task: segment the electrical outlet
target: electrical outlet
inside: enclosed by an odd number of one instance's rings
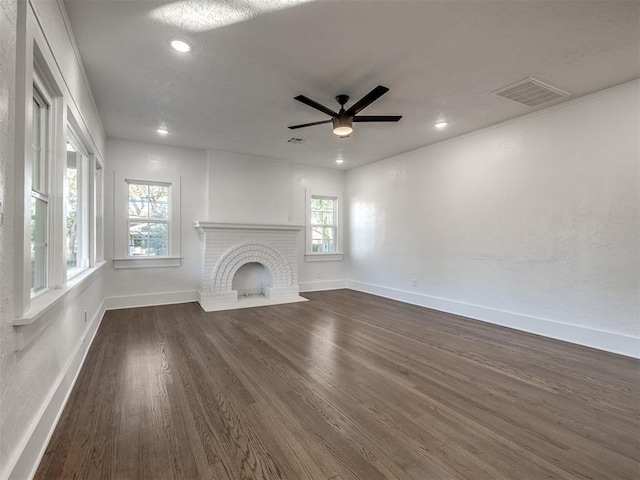
[[[87,322],[88,316],[86,308],[84,311],[84,322]]]
[[[414,288],[417,287],[417,279],[414,278],[413,281],[413,286]]]

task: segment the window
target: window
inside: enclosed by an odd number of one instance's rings
[[[88,127],[66,85],[59,68],[30,8],[26,8],[26,28],[20,41],[24,51],[22,66],[16,73],[16,103],[15,148],[15,244],[16,268],[14,309],[16,316],[14,326],[19,327],[54,318],[52,306],[92,276],[100,265],[95,261],[102,258],[102,240],[96,237],[97,224],[95,218],[98,208],[102,209],[102,185],[94,185],[93,172],[101,163],[94,153],[98,154]],[[22,330],[20,344],[24,345],[24,338],[33,338],[41,328]],[[103,182],[101,174],[97,181]]]
[[[67,278],[89,266],[89,171],[89,155],[86,148],[73,127],[69,124],[67,142],[66,165],[63,188],[64,208],[65,249]]]
[[[118,170],[114,172],[114,233],[115,238],[113,264],[115,269],[128,268],[181,267],[180,247],[181,243],[180,195],[181,187],[181,177],[163,172],[149,172],[145,164],[129,165],[126,172]]]
[[[169,237],[170,227],[170,184],[145,182],[127,181],[128,191],[128,257],[165,257],[169,255],[170,247]]]
[[[336,253],[337,227],[337,198],[333,197],[313,196],[311,198],[310,220],[311,234],[311,251],[314,253]]]
[[[31,181],[31,294],[36,294],[46,289],[48,282],[48,254],[49,188],[48,175],[49,169],[47,141],[48,140],[49,110],[50,103],[45,100],[44,90],[37,81],[33,88],[32,116]]]

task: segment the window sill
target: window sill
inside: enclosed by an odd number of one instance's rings
[[[150,268],[173,267],[180,267],[182,258],[178,256],[173,256],[169,257],[149,257],[137,258],[133,257],[125,258],[113,258],[113,268],[116,269]]]
[[[104,269],[106,262],[98,262],[96,266],[84,269],[82,272],[78,272],[73,278],[69,280],[64,288],[50,289],[31,299],[29,311],[25,313],[22,317],[14,319],[12,323],[17,332],[16,341],[16,350],[22,350],[42,331],[46,325],[47,321],[55,317],[55,311],[62,305],[63,301],[71,301],[83,292],[85,287],[89,285]]]
[[[305,253],[305,262],[316,262],[337,261],[344,261],[344,253]]]

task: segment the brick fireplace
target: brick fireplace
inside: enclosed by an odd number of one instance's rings
[[[305,226],[297,225],[277,225],[221,223],[203,222],[197,221],[194,226],[200,237],[202,268],[199,296],[199,303],[205,311],[214,311],[306,301],[303,297],[299,297],[298,274],[298,234]],[[241,297],[232,287],[234,276],[239,269],[249,263],[259,263],[271,273],[272,284],[264,287],[262,294],[249,297]]]

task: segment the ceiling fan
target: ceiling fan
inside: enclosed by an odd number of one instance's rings
[[[337,135],[341,138],[345,138],[349,137],[353,130],[353,122],[398,122],[403,116],[380,116],[376,115],[366,116],[359,116],[358,113],[390,90],[386,87],[379,85],[345,111],[344,105],[349,101],[349,96],[344,94],[336,96],[336,100],[340,105],[340,111],[336,112],[318,103],[303,95],[296,96],[295,99],[332,117],[330,120],[321,121],[291,126],[287,127],[290,129],[295,129],[322,124],[333,123],[333,133]]]

